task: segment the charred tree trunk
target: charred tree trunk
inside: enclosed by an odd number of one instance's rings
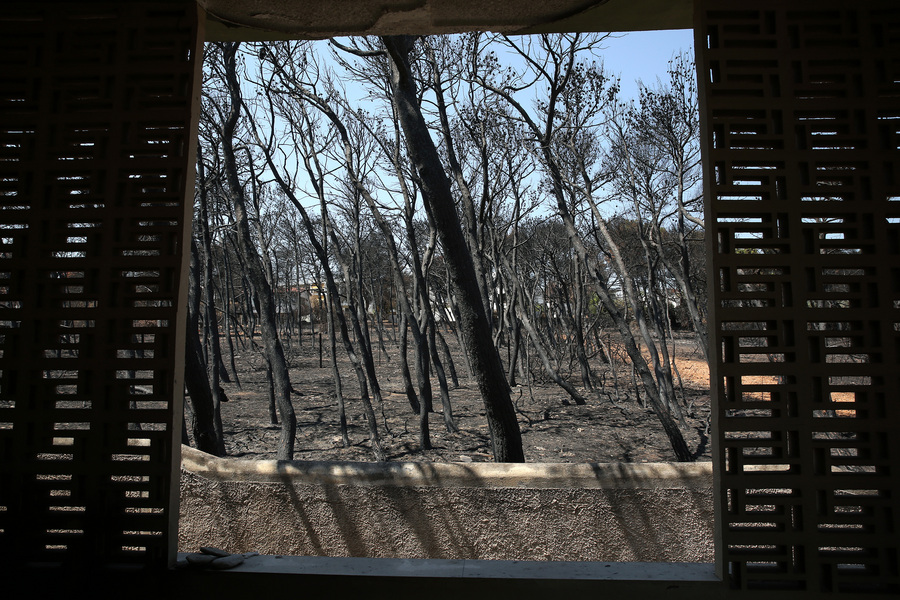
[[[441,398],[444,423],[448,431],[452,433],[458,433],[460,428],[456,425],[453,415],[446,376],[443,366],[438,353],[435,336],[435,332],[436,326],[432,318],[429,322],[427,332],[429,351],[430,349],[431,360],[438,378]]]
[[[211,235],[209,227],[209,220],[205,173],[201,151],[198,146],[198,176],[200,187],[199,200],[200,212],[198,225],[204,250],[204,259],[202,267],[204,285],[203,298],[205,305],[206,328],[209,335],[209,349],[207,362],[211,389],[215,411],[217,432],[222,432],[220,405],[223,400],[220,384],[223,372],[227,381],[227,372],[222,367],[223,363],[219,335],[218,319],[216,309],[214,287],[214,276]]]
[[[200,450],[216,456],[225,456],[225,452],[221,421],[213,398],[202,357],[202,351],[199,335],[199,289],[197,255],[197,245],[192,237],[191,269],[189,285],[189,300],[188,321],[185,342],[185,383],[190,397],[191,411],[193,415],[192,431],[195,442]]]
[[[412,382],[407,355],[408,347],[408,331],[407,316],[405,312],[402,312],[400,321],[399,342],[399,353],[401,372],[405,393],[412,409],[413,413],[418,414],[420,409],[420,405],[414,388]]]
[[[440,349],[446,363],[452,384],[454,388],[459,388],[459,382],[457,373],[453,359],[448,345],[440,329],[436,327],[435,332],[438,341],[440,345]]]
[[[415,38],[407,36],[386,36],[383,40],[391,58],[391,90],[405,136],[409,152],[419,179],[426,205],[440,236],[453,286],[457,294],[461,324],[474,375],[485,406],[492,441],[494,460],[498,462],[524,462],[521,434],[500,359],[492,340],[491,329],[477,282],[477,274],[462,232],[450,184],[418,104],[415,82],[410,71],[409,54]]]
[[[325,296],[326,310],[326,316],[328,329],[329,347],[329,354],[335,386],[335,394],[339,415],[339,424],[342,441],[342,446],[347,449],[350,445],[350,441],[347,424],[346,409],[341,376],[339,371],[337,359],[337,332],[335,326],[335,312],[334,300],[330,293]],[[314,339],[311,331],[310,338],[312,344]],[[310,320],[311,326],[313,321],[311,316]],[[302,330],[302,321],[300,321],[300,326]],[[323,239],[325,236],[324,230],[323,232]],[[323,220],[323,230],[325,225]]]
[[[281,416],[281,433],[277,453],[278,460],[292,460],[296,430],[296,419],[290,395],[291,387],[285,356],[276,328],[276,317],[274,297],[266,277],[263,265],[251,236],[243,187],[239,182],[233,139],[242,104],[240,86],[236,73],[236,52],[239,44],[226,42],[223,46],[225,74],[231,101],[223,128],[222,143],[226,175],[234,206],[239,250],[243,257],[247,272],[255,291],[259,309],[259,322],[265,354],[271,366],[276,400]]]

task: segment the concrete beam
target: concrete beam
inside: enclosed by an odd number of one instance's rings
[[[207,41],[243,40],[250,41],[306,38],[320,39],[341,35],[382,35],[408,33],[433,34],[481,30],[514,34],[577,31],[628,31],[691,28],[693,0],[548,0],[544,2],[525,3],[494,0],[347,0],[337,3],[328,3],[311,0],[199,0],[199,5],[207,11]]]

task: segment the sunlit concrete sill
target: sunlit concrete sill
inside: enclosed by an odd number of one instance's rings
[[[182,466],[187,470],[208,479],[250,482],[282,482],[289,480],[299,483],[322,485],[393,486],[459,487],[577,488],[652,489],[675,487],[710,487],[712,483],[712,463],[446,463],[400,462],[372,463],[360,462],[245,460],[218,458],[183,445],[182,450]]]

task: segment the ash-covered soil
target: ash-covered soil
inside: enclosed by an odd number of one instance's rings
[[[653,462],[674,460],[674,455],[656,415],[636,398],[630,366],[617,359],[615,377],[611,366],[595,359],[591,365],[599,387],[593,391],[579,390],[588,400],[587,405],[575,406],[563,390],[544,376],[537,364],[532,366],[531,385],[518,385],[511,390],[518,415],[527,462]],[[492,456],[482,400],[469,379],[452,334],[445,334],[454,354],[460,385],[449,390],[453,413],[460,433],[449,433],[444,424],[437,381],[433,378],[435,412],[430,415],[432,450],[423,451],[420,446],[418,416],[412,412],[401,382],[396,345],[385,339],[386,351],[377,353],[376,365],[384,399],[380,406],[373,401],[383,445],[390,460],[449,462],[491,461]],[[342,447],[335,390],[327,349],[320,369],[318,340],[307,335],[286,345],[292,384],[297,393],[292,396],[298,422],[294,460],[374,461],[356,377],[346,356],[338,350],[348,421],[350,447]],[[229,457],[253,460],[274,458],[281,427],[270,424],[267,380],[260,351],[247,348],[236,353],[240,388],[234,382],[221,384],[230,400],[221,406],[226,448]],[[710,460],[707,432],[709,412],[708,368],[694,342],[686,337],[673,346],[684,392],[685,438],[699,460]],[[575,371],[568,378],[574,385],[581,382]]]

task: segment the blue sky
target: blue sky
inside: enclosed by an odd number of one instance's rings
[[[667,30],[665,31],[635,32],[624,34],[615,34],[619,37],[606,40],[606,48],[603,52],[603,62],[608,73],[620,75],[621,79],[623,98],[637,97],[636,79],[641,79],[648,85],[654,83],[657,77],[665,80],[668,62],[674,53],[682,49],[693,51],[693,30]]]
[[[637,80],[641,80],[648,85],[653,85],[658,78],[663,80],[667,79],[668,64],[673,55],[682,50],[688,51],[693,58],[693,32],[689,30],[670,30],[668,31],[636,32],[616,34],[604,41],[604,49],[598,53],[597,58],[602,59],[607,74],[620,77],[621,92],[619,98],[624,101],[638,98],[638,89]],[[350,81],[344,81],[349,97],[357,102],[363,94],[358,85]],[[253,97],[254,91],[248,87],[245,91],[246,97]],[[255,63],[255,51],[251,51],[249,61]],[[297,183],[304,187],[302,180]],[[320,44],[324,51],[324,43]],[[362,106],[368,104],[363,101]]]

